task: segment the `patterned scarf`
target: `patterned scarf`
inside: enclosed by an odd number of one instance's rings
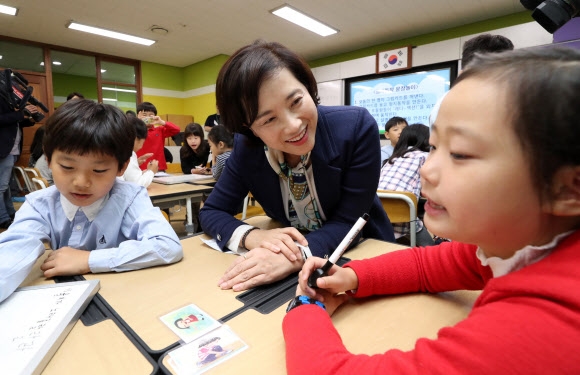
[[[322,225],[322,220],[316,199],[310,193],[310,189],[306,173],[307,169],[312,167],[310,160],[310,153],[301,156],[300,161],[296,167],[292,168],[286,163],[283,153],[277,150],[270,149],[266,146],[264,146],[266,156],[272,168],[286,184],[289,192],[287,205],[288,211],[288,218],[292,226],[300,230],[313,231],[319,229]]]

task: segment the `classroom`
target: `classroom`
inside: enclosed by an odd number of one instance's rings
[[[287,4],[261,0],[242,4],[224,1],[177,1],[31,2],[0,0],[0,264],[0,332],[0,374],[244,374],[457,373],[578,373],[573,344],[579,338],[580,299],[569,294],[580,282],[575,273],[580,234],[580,167],[574,146],[557,146],[580,135],[571,125],[578,111],[572,97],[579,95],[580,15],[580,0],[519,1],[377,0],[350,2],[296,0]],[[318,23],[322,31],[312,31],[284,18],[298,10]],[[496,48],[475,44],[492,39],[507,44]],[[412,177],[401,177],[395,168],[414,169]],[[537,346],[550,347],[540,360]],[[535,94],[542,86],[546,101]]]

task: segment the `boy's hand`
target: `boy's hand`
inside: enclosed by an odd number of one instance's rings
[[[138,164],[140,165],[142,164],[148,159],[154,155],[153,153],[147,153],[138,158]]]
[[[69,247],[64,247],[60,249],[52,251],[43,263],[40,268],[44,272],[44,276],[48,278],[56,276],[63,276],[80,275],[90,273],[90,269],[88,263],[90,251],[76,249]]]
[[[150,122],[151,125],[156,125],[163,126],[167,123],[165,121],[160,118],[160,116],[152,116]]]
[[[147,169],[153,171],[153,173],[157,173],[158,171],[158,160],[157,160],[153,159],[155,160],[150,161],[147,167]]]

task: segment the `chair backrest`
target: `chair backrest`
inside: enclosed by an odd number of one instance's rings
[[[250,217],[260,215],[264,215],[265,213],[262,207],[255,205],[255,199],[251,193],[248,193],[244,200],[243,205],[243,212],[233,216],[240,220],[244,220]]]
[[[387,190],[377,190],[377,194],[381,200],[383,207],[392,223],[410,223],[410,244],[413,248],[416,244],[416,230],[417,208],[418,203],[417,198],[413,193]]]
[[[408,222],[416,219],[417,209],[417,198],[413,193],[387,190],[377,190],[377,194],[381,200],[381,202],[391,222],[397,223]]]
[[[167,167],[166,172],[169,173],[182,173],[181,164],[179,163],[167,163]]]
[[[31,192],[35,190],[34,185],[33,187],[32,182],[29,178],[23,167],[18,166],[14,166],[14,170],[17,177],[17,181],[21,181],[24,185],[25,189],[29,192]]]
[[[36,190],[47,188],[49,185],[46,179],[42,177],[33,177],[31,180],[35,186]]]

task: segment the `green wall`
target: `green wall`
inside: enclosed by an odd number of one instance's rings
[[[312,68],[356,59],[373,55],[380,51],[396,48],[408,45],[417,46],[433,43],[464,36],[498,29],[534,21],[530,12],[523,12],[510,15],[487,20],[475,23],[444,30],[437,32],[417,36],[361,49],[342,54],[315,60],[308,62]]]

